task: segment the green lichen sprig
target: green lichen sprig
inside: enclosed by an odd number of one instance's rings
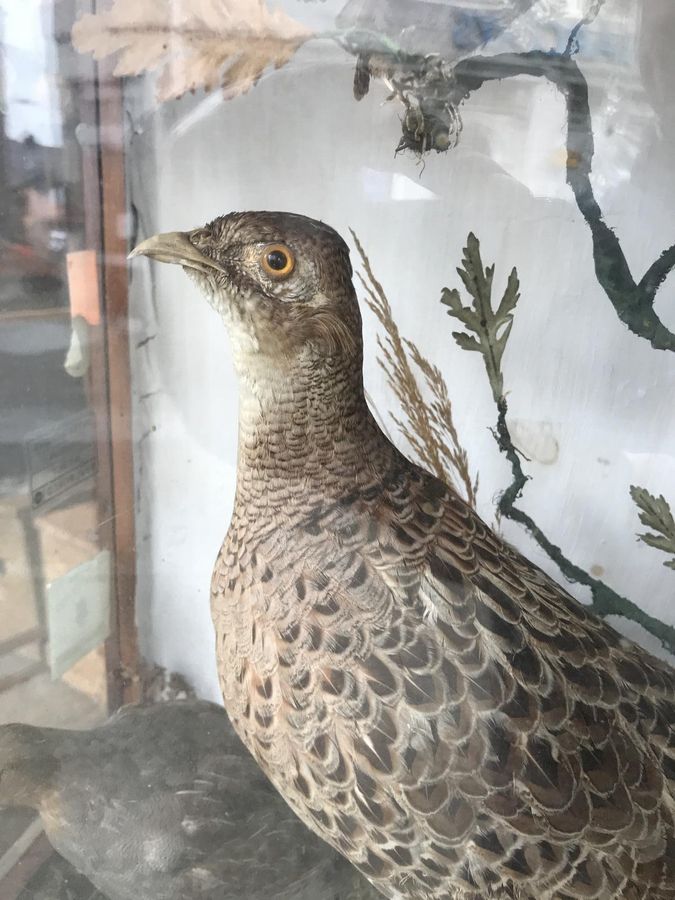
[[[647,631],[659,639],[666,650],[675,654],[675,628],[651,616],[632,601],[620,595],[599,579],[595,578],[566,557],[559,546],[554,544],[531,517],[516,505],[528,480],[523,470],[519,453],[513,442],[506,418],[508,410],[501,364],[513,323],[513,313],[519,297],[519,283],[516,269],[512,270],[507,286],[497,309],[492,308],[492,289],[495,266],[483,267],[478,239],[470,233],[461,266],[457,270],[472,300],[470,307],[463,306],[457,290],[444,289],[440,300],[448,309],[448,315],[458,320],[471,332],[453,332],[454,339],[462,349],[481,353],[497,409],[496,442],[511,466],[512,480],[497,502],[497,514],[523,526],[552,561],[556,563],[564,577],[570,582],[582,584],[590,589],[592,601],[589,608],[599,616],[617,615],[636,622]]]
[[[673,559],[663,561],[665,566],[675,570],[675,519],[668,503],[662,494],[657,497],[648,492],[645,488],[633,485],[629,488],[631,496],[639,510],[639,517],[641,524],[653,530],[649,532],[638,533],[637,537],[647,545],[673,555]]]
[[[468,237],[461,266],[456,270],[472,300],[472,306],[463,306],[457,289],[444,288],[440,301],[448,307],[448,315],[457,319],[474,335],[463,332],[453,332],[454,339],[462,349],[479,352],[483,355],[486,369],[494,398],[496,402],[503,396],[503,377],[501,371],[501,361],[513,323],[513,313],[520,296],[517,271],[514,267],[509,276],[506,289],[496,310],[492,309],[492,290],[495,265],[483,269],[478,238],[471,232]]]

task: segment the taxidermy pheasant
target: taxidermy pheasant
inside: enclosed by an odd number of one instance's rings
[[[305,828],[269,783],[233,732],[222,707],[199,701],[180,701],[152,706],[126,707],[101,727],[88,731],[71,731],[14,724],[0,726],[0,806],[28,806],[37,809],[52,846],[111,900],[336,900],[374,900],[379,894],[353,867]]]
[[[408,461],[381,432],[366,404],[363,387],[361,324],[347,246],[332,228],[301,216],[266,211],[226,215],[192,232],[157,235],[133,252],[184,266],[228,324],[241,384],[237,489],[233,518],[213,573],[212,604],[222,691],[233,725],[271,780],[304,821],[354,863],[387,897],[545,900],[675,898],[675,673],[592,615],[497,535],[447,485]]]

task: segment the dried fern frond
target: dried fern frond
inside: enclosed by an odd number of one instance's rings
[[[662,495],[656,497],[643,488],[634,485],[629,488],[631,496],[639,510],[639,518],[641,523],[652,530],[652,532],[638,533],[638,538],[648,545],[664,552],[674,555],[674,559],[665,561],[664,565],[675,570],[675,521],[668,503]]]
[[[97,60],[119,53],[114,72],[116,76],[132,76],[156,70],[161,72],[157,88],[159,101],[177,98],[188,92],[201,88],[210,91],[220,86],[226,99],[242,94],[255,85],[268,67],[279,68],[287,63],[301,45],[313,34],[281,10],[271,10],[263,0],[116,0],[108,12],[85,15],[72,28],[72,42],[79,52],[92,54]]]
[[[402,338],[393,316],[391,307],[381,284],[374,275],[367,255],[354,231],[350,229],[367,277],[357,274],[366,294],[365,301],[384,329],[385,338],[378,337],[379,356],[378,361],[406,417],[406,422],[391,414],[392,418],[422,464],[440,478],[460,490],[469,504],[475,507],[478,476],[474,481],[470,473],[467,453],[461,444],[453,421],[452,406],[445,381],[439,369],[428,361],[415,344]],[[426,403],[411,363],[411,359],[422,374],[433,399],[430,405]]]

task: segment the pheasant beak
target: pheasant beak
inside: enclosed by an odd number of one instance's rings
[[[213,274],[213,270],[227,272],[221,264],[202,253],[190,240],[191,232],[170,232],[152,236],[135,247],[128,255],[128,259],[143,255],[161,262],[172,263],[196,270],[204,274]]]

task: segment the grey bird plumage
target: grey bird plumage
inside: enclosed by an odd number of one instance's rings
[[[111,900],[303,900],[374,900],[378,894],[350,864],[314,835],[298,819],[278,795],[233,732],[221,707],[201,701],[177,701],[158,705],[126,707],[105,724],[89,731],[73,731],[18,725],[0,725],[0,806],[28,805],[39,812],[46,834],[55,849]]]
[[[383,434],[367,407],[363,389],[361,324],[347,246],[337,233],[322,223],[292,214],[253,212],[223,216],[196,231],[155,236],[134,252],[184,266],[228,324],[241,386],[237,488],[233,516],[213,573],[211,598],[222,692],[235,728],[273,782],[305,822],[359,867],[387,896],[423,900],[619,900],[664,900],[675,897],[675,672],[592,615],[532,563],[501,540],[451,488],[407,460]]]

